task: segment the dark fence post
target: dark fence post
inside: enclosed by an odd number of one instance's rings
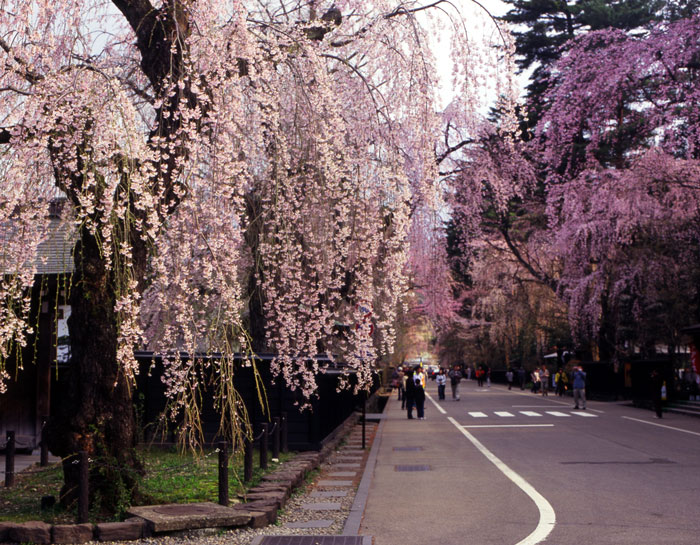
[[[279,460],[280,452],[280,431],[281,421],[279,417],[274,417],[273,420],[274,424],[273,441],[272,455],[274,460]]]
[[[15,435],[15,431],[7,431],[6,436],[7,441],[6,444],[5,476],[5,486],[10,487],[14,485],[15,451],[16,450]]]
[[[78,507],[78,523],[87,523],[89,518],[89,466],[88,453],[85,451],[80,451],[78,455],[79,471],[79,484]]]
[[[47,433],[46,429],[48,421],[49,416],[43,416],[42,419],[41,435],[40,444],[40,466],[45,468],[48,464],[48,448]]]
[[[288,421],[286,412],[281,412],[281,447],[283,453],[288,453],[289,449],[288,448]]]
[[[228,506],[229,502],[229,490],[228,486],[229,476],[228,451],[228,444],[226,441],[218,442],[219,457],[218,472],[218,503],[224,506]]]
[[[261,426],[262,429],[260,441],[260,467],[263,469],[267,469],[268,465],[268,424],[264,422]]]
[[[244,440],[244,482],[252,481],[253,471],[253,446],[252,442],[250,438],[246,437]]]

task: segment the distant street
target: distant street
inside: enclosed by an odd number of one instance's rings
[[[461,401],[451,401],[448,385],[447,400],[438,402],[435,384],[431,382],[427,389],[433,402],[426,400],[426,421],[408,420],[395,396],[390,400],[361,533],[375,536],[376,545],[415,544],[464,544],[533,545],[540,542],[561,545],[698,544],[700,524],[700,419],[677,415],[667,415],[657,421],[652,412],[616,403],[589,402],[586,411],[574,411],[571,398],[543,397],[519,389],[510,391],[500,385],[479,390],[474,382],[463,383]]]

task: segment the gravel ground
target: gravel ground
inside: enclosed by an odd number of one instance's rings
[[[352,444],[361,440],[361,428],[358,424],[349,434],[333,455],[321,465],[320,469],[312,474],[312,480],[296,491],[288,501],[275,524],[258,529],[242,529],[232,530],[212,529],[196,530],[126,542],[111,542],[115,545],[249,545],[257,535],[340,535],[350,512],[377,427],[373,424],[367,426],[367,447],[360,461],[360,467],[351,469],[357,472],[356,477],[345,479],[353,481],[353,486],[340,488],[318,487],[317,482],[324,479],[341,479],[327,476],[331,472],[348,471],[348,467],[335,467],[335,463],[347,463],[343,456],[356,456],[356,454],[343,454],[344,450],[355,448]],[[285,527],[289,523],[323,519],[333,521],[332,525],[326,528],[301,529]],[[333,502],[342,504],[340,510],[311,511],[304,508],[305,503]],[[346,497],[321,498],[311,497],[313,491],[320,490],[343,490],[348,492]]]

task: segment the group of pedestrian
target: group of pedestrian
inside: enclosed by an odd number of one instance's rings
[[[405,368],[402,366],[397,369],[392,376],[392,386],[396,386],[398,390],[398,397],[402,404],[402,409],[407,410],[407,419],[413,419],[413,409],[416,409],[417,418],[422,420],[425,419],[424,412],[426,393],[425,395],[426,376],[421,366],[419,364],[413,368]]]
[[[535,368],[530,375],[532,383],[531,391],[536,394],[540,392],[542,396],[548,396],[550,374],[545,364],[542,364],[540,368]]]
[[[391,383],[398,391],[398,397],[402,404],[402,409],[407,410],[407,419],[413,419],[413,411],[415,407],[418,419],[425,419],[424,411],[426,395],[425,391],[426,383],[426,375],[421,366],[417,365],[413,368],[401,366],[393,372]],[[452,398],[455,402],[460,400],[460,383],[466,377],[461,365],[456,364],[448,371],[442,367],[435,376],[439,400],[446,400],[446,388],[448,379],[451,387]],[[585,410],[586,406],[585,386],[586,374],[581,366],[575,366],[572,372],[571,377],[574,401],[574,409]],[[534,369],[531,374],[533,393],[539,393],[543,396],[548,396],[550,379],[551,375],[545,363],[538,368]],[[568,388],[569,378],[565,370],[560,367],[554,376],[554,386],[556,395],[562,397]],[[490,370],[479,365],[474,373],[480,387],[490,382]],[[516,376],[515,372],[510,368],[505,372],[509,390],[511,390]],[[517,377],[522,391],[525,387],[525,371],[522,366],[517,369]]]
[[[536,367],[530,374],[532,392],[547,397],[551,386],[550,381],[552,378],[554,390],[557,396],[562,397],[569,388],[570,379],[565,369],[559,367],[553,377],[544,363],[540,367]],[[586,402],[585,397],[585,380],[586,374],[581,366],[577,366],[572,369],[571,379],[574,397],[575,409],[585,409]],[[516,377],[516,373],[512,368],[508,368],[505,375],[509,390],[511,390]],[[517,377],[521,390],[525,390],[525,370],[522,366],[517,369]]]

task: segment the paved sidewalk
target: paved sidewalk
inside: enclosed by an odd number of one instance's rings
[[[464,449],[464,439],[447,419],[426,399],[425,420],[409,419],[394,394],[388,403],[373,446],[377,450],[376,465],[368,464],[366,471],[373,473],[359,534],[373,536],[375,545],[419,544],[460,545],[467,543],[490,543],[481,535],[465,535],[466,520],[493,521],[494,512],[479,499],[483,490],[492,490],[497,471],[481,459],[475,449]],[[427,392],[435,394],[434,384],[430,383]]]

